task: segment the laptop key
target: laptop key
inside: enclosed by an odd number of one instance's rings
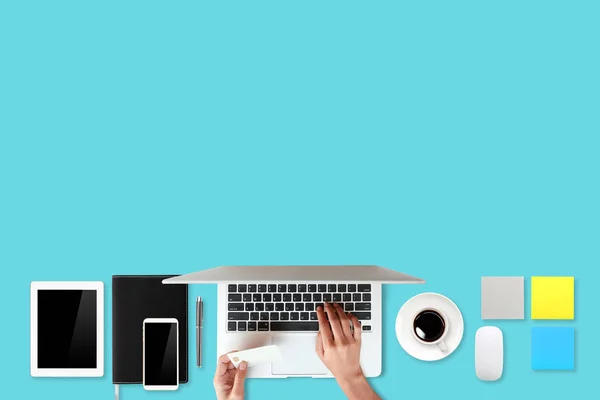
[[[295,311],[304,311],[304,304],[302,303],[295,303]]]
[[[261,321],[262,322],[258,322],[258,331],[268,331],[269,329],[269,322],[265,322]]]
[[[305,284],[299,284],[298,287],[298,291],[301,292],[306,292],[307,290],[307,285]]]
[[[237,324],[234,320],[233,322],[228,322],[228,331],[236,331]]]
[[[287,288],[285,284],[278,284],[277,286],[277,290],[279,293],[286,292],[286,288]]]
[[[257,291],[257,285],[255,284],[248,284],[248,292],[252,292],[253,293]]]
[[[318,322],[305,321],[301,322],[271,322],[271,331],[318,331],[319,327]]]
[[[308,320],[309,318],[309,313],[307,312],[301,312],[300,315],[300,320]]]
[[[244,311],[244,304],[242,303],[228,303],[228,311]]]
[[[297,312],[293,312],[291,313],[290,314],[290,320],[295,321],[299,320],[299,313]]]
[[[360,320],[370,320],[371,318],[371,313],[369,312],[354,312],[351,314],[355,316]]]
[[[228,315],[228,320],[249,320],[249,313],[247,312],[229,312]]]
[[[261,295],[257,293],[255,294],[253,294],[253,301],[256,302],[260,302],[261,300]]]
[[[324,308],[324,303],[315,303],[315,309],[319,308],[320,306],[323,310]]]
[[[260,320],[259,319],[259,313],[257,312],[252,312],[250,315],[250,319],[254,321]]]
[[[228,287],[228,292],[236,292],[237,290],[237,285],[233,284],[229,284]]]
[[[351,301],[351,294],[349,293],[344,293],[343,296],[343,300],[344,302],[348,302]]]
[[[319,284],[318,287],[318,292],[323,293],[327,291],[326,289],[326,285],[324,284]]]
[[[357,289],[356,284],[348,284],[348,292],[356,292]]]
[[[296,284],[288,284],[288,292],[292,293],[295,292],[296,292]]]
[[[276,292],[276,284],[269,284],[268,287],[268,292],[270,292],[271,293]]]
[[[252,301],[252,295],[248,293],[244,293],[246,294],[243,294],[243,300],[244,302],[248,302]]]
[[[316,312],[310,312],[310,320],[314,321],[318,320],[318,318]]]
[[[363,296],[363,301],[371,301],[371,294],[369,293],[363,293],[362,298]]]
[[[245,306],[245,311],[254,311],[254,303],[246,303]]]
[[[284,311],[284,304],[282,303],[275,303],[275,311]]]
[[[336,285],[334,284],[328,284],[327,288],[328,288],[327,292],[335,292],[336,290]]]
[[[371,292],[371,284],[359,284],[358,287],[358,292]]]
[[[265,306],[265,311],[274,311],[274,303],[266,303]]]
[[[247,328],[246,322],[238,322],[238,331],[246,331],[246,327]]]
[[[262,301],[265,302],[271,302],[272,300],[272,295],[269,293],[265,293],[264,295],[263,293],[263,297]]]
[[[314,303],[306,303],[305,306],[305,310],[308,311],[313,311],[315,310]]]
[[[285,311],[294,311],[294,303],[285,303]]]
[[[313,295],[313,299],[311,299],[315,302],[321,302],[322,300],[322,295],[320,293],[316,293],[314,294]]]
[[[361,300],[361,294],[359,293],[354,293],[353,296],[353,301],[356,302],[360,302]]]
[[[302,301],[305,302],[310,302],[312,297],[311,294],[306,293],[302,295]]]
[[[276,302],[281,302],[282,300],[282,294],[278,293],[274,293],[276,294],[273,294],[273,301]]]
[[[248,322],[248,331],[256,331],[257,327],[257,324],[258,323],[250,321],[252,322]]]
[[[371,331],[371,326],[367,325],[363,325],[362,328],[363,331]]]
[[[289,320],[289,313],[287,312],[281,312],[280,315],[280,320]]]
[[[346,292],[346,284],[338,284],[338,288],[337,291],[340,292]]]
[[[317,287],[316,284],[309,284],[308,287],[308,292],[313,293],[317,291]]]
[[[284,294],[283,295],[283,301],[286,302],[290,302],[292,301],[292,297],[291,294],[287,293],[286,293]]]
[[[338,303],[342,301],[342,295],[340,293],[336,293],[334,294],[333,295],[333,302]]]
[[[229,294],[228,295],[228,301],[231,302],[238,302],[242,301],[242,296],[241,294],[237,294],[231,293]]]
[[[352,303],[346,303],[345,306],[345,311],[349,312],[354,311],[354,304]]]
[[[297,293],[296,293],[294,294],[293,295],[293,300],[294,302],[298,302],[302,301],[302,297],[301,294]]]
[[[247,291],[247,285],[245,284],[238,284],[238,292],[242,293]]]
[[[324,293],[323,296],[323,301],[326,302],[331,302],[332,300],[332,294],[330,293]]]
[[[267,291],[267,287],[266,284],[259,284],[258,287],[258,292],[260,293],[264,293]]]
[[[255,303],[255,307],[256,311],[264,311],[264,303]]]
[[[269,320],[269,313],[267,312],[261,312],[260,315],[260,320],[262,321]]]
[[[279,320],[279,313],[277,312],[271,312],[270,315],[270,320]]]
[[[371,304],[369,303],[356,303],[355,306],[355,310],[360,311],[367,311],[371,310]]]

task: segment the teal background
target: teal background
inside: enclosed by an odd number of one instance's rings
[[[600,2],[594,1],[327,1],[1,1],[0,5],[0,267],[5,276],[1,292],[3,396],[24,398],[111,399],[111,274],[182,273],[228,264],[378,264],[427,279],[427,285],[384,288],[384,373],[370,382],[384,398],[527,398],[562,399],[596,390],[598,350],[599,211],[600,57],[598,51]],[[105,376],[100,379],[34,379],[29,376],[29,284],[31,280],[102,280],[106,286]],[[505,374],[499,383],[478,382],[474,370],[474,337],[477,327],[491,323],[480,320],[480,276],[525,275],[528,296],[531,275],[571,275],[576,277],[576,319],[572,321],[531,321],[528,307],[525,321],[497,321],[506,337]],[[438,291],[455,300],[466,321],[464,341],[451,357],[435,364],[411,359],[398,345],[393,328],[397,311],[408,298],[423,291]],[[152,398],[211,399],[215,352],[216,286],[193,286],[189,299],[201,294],[206,300],[204,369],[196,369],[190,357],[190,382],[175,393],[146,393],[140,386],[122,388],[122,400]],[[576,370],[572,372],[532,372],[530,365],[530,334],[532,326],[564,326],[576,328]],[[246,387],[250,399],[344,398],[333,380],[251,380]]]

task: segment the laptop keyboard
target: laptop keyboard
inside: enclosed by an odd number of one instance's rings
[[[370,332],[371,308],[371,284],[342,284],[296,283],[294,284],[229,284],[227,288],[228,304],[228,331],[279,331],[302,332],[319,330],[316,308],[327,302],[340,304],[346,312],[350,312],[361,321],[363,331]]]

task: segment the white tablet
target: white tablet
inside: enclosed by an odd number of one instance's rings
[[[102,377],[104,369],[104,294],[102,282],[31,282],[30,322],[31,358],[31,377]]]

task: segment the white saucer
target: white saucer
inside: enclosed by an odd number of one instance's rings
[[[445,296],[435,293],[422,293],[411,298],[402,306],[397,316],[396,323],[396,334],[399,342],[402,347],[408,354],[417,359],[425,361],[435,361],[443,359],[453,353],[459,345],[462,339],[464,328],[464,324],[462,314],[454,302]],[[417,341],[412,331],[414,317],[425,308],[434,308],[443,312],[448,319],[448,332],[444,340],[444,342],[448,348],[448,352],[442,352],[438,346],[425,344]]]

